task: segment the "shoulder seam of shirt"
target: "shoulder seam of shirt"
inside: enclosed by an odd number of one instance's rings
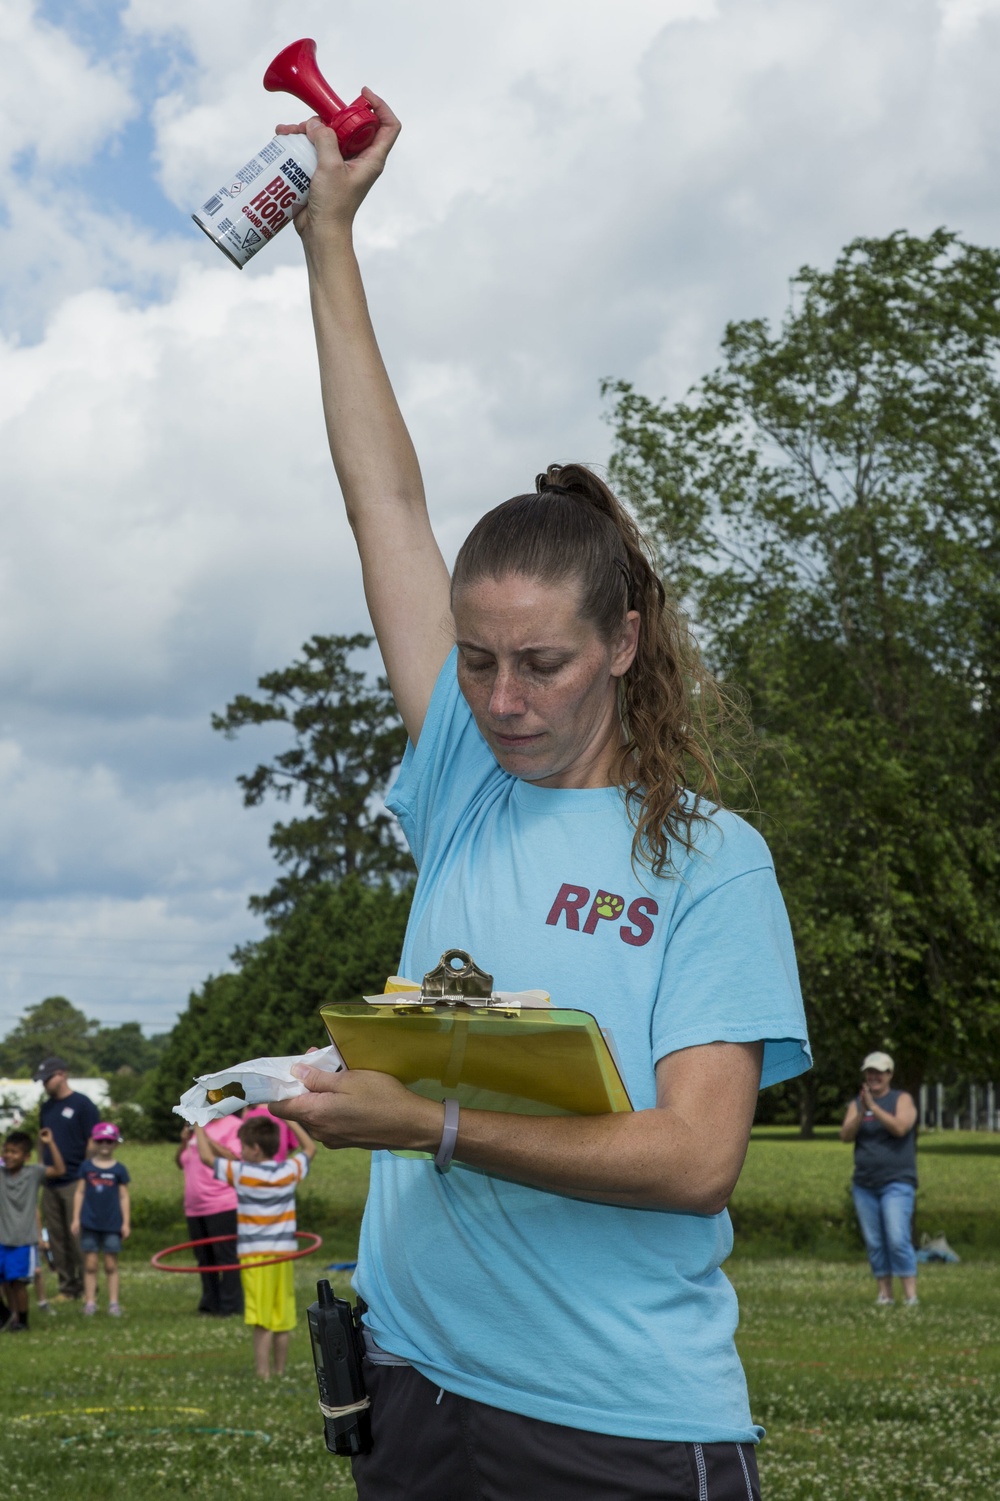
[[[679,916],[676,927],[680,926],[690,913],[694,911],[703,901],[723,890],[729,885],[753,875],[765,872],[775,875],[773,862],[769,862],[736,872],[714,885],[693,899],[690,904]]]

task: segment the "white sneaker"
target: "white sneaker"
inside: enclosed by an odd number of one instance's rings
[[[876,1297],[876,1306],[883,1307],[892,1306],[894,1303],[894,1297],[881,1293]]]
[[[914,1307],[919,1306],[919,1299],[916,1294],[915,1295],[905,1298],[904,1303],[904,1307]]]

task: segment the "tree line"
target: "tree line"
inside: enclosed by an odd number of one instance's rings
[[[138,1022],[132,1021],[116,1026],[105,1026],[87,1016],[64,996],[52,996],[26,1008],[20,1019],[0,1043],[0,1075],[11,1078],[30,1078],[40,1062],[48,1056],[61,1056],[73,1074],[84,1076],[110,1075],[120,1073],[143,1075],[155,1068],[163,1050],[165,1038],[145,1038]]]

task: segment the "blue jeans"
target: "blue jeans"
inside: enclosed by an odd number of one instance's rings
[[[916,1257],[912,1242],[912,1224],[915,1190],[911,1184],[894,1182],[879,1190],[870,1190],[852,1184],[852,1195],[872,1272],[875,1278],[915,1276],[917,1271]]]
[[[80,1248],[85,1253],[99,1253],[120,1255],[122,1246],[120,1233],[108,1231],[96,1231],[83,1227],[80,1233]]]

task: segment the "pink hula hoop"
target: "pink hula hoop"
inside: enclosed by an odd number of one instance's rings
[[[200,1273],[218,1273],[241,1270],[244,1264],[239,1262],[227,1265],[191,1266],[165,1266],[162,1259],[179,1252],[205,1245],[229,1242],[236,1238],[232,1235],[223,1235],[180,1243],[163,1249],[152,1255],[150,1265],[156,1270],[168,1273],[195,1274]],[[296,1231],[296,1238],[308,1240],[311,1244],[300,1250],[254,1261],[250,1264],[255,1268],[296,1260],[312,1254],[322,1246],[322,1237],[312,1232]]]

